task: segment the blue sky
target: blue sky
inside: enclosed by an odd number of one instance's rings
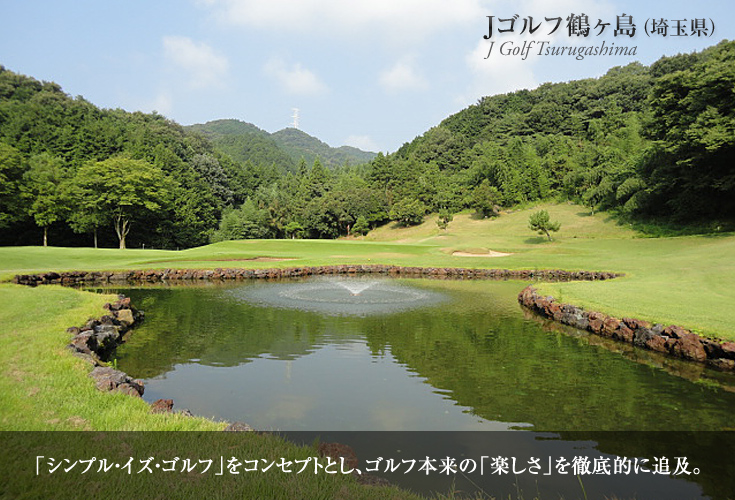
[[[334,146],[347,144],[371,150],[389,152],[486,95],[534,87],[542,83],[601,76],[611,67],[637,61],[649,64],[664,55],[695,51],[735,36],[735,8],[729,1],[689,1],[541,0],[251,0],[81,0],[71,1],[0,0],[0,64],[11,70],[60,84],[69,95],[81,95],[100,107],[158,112],[185,125],[223,118],[237,118],[273,132],[291,125],[293,108],[299,108],[301,129]],[[550,36],[547,22],[530,38],[519,33],[495,35],[486,42],[489,14],[504,19],[519,14],[518,30],[524,17],[563,17],[586,14],[594,27],[598,19],[613,25],[600,36],[569,37],[564,22],[555,34]],[[520,47],[525,40],[547,41],[556,46],[596,46],[604,43],[637,48],[635,56],[587,56],[582,61],[568,56],[531,55],[527,58],[497,53],[503,41]],[[646,37],[643,24],[653,18],[675,20],[706,19],[712,37]],[[631,15],[638,31],[634,37],[614,37],[611,30],[621,14]],[[485,60],[491,40],[496,42],[495,52]]]

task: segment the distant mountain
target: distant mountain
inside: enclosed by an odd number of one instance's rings
[[[353,164],[367,163],[375,157],[377,153],[366,152],[354,147],[345,146],[334,148],[302,131],[294,128],[286,128],[270,135],[281,148],[298,162],[302,156],[310,164],[318,157],[325,166],[332,168],[348,163]]]
[[[186,128],[198,132],[205,136],[221,151],[227,154],[235,160],[242,163],[250,162],[254,165],[275,165],[280,172],[294,171],[298,162],[292,158],[289,153],[282,149],[269,133],[252,124],[232,119],[212,121],[205,124],[197,124]]]
[[[352,165],[366,163],[372,160],[377,154],[348,146],[334,148],[318,139],[296,128],[287,128],[271,134],[250,123],[232,119],[225,119],[189,126],[190,130],[197,131],[208,137],[219,149],[238,161],[245,162],[250,161],[255,164],[274,164],[286,171],[295,169],[302,157],[310,166],[317,157],[327,168],[334,168],[348,163]]]

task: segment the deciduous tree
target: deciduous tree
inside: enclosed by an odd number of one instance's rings
[[[80,197],[77,201],[83,210],[91,213],[97,210],[101,211],[112,222],[119,241],[119,248],[126,249],[126,239],[135,220],[153,212],[166,210],[169,206],[174,185],[170,179],[166,178],[161,170],[148,162],[122,157],[114,157],[103,161],[86,163],[78,171],[74,181]]]

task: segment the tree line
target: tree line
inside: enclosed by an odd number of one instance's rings
[[[600,78],[542,85],[536,89],[485,97],[390,154],[380,154],[367,164],[326,167],[319,157],[290,164],[270,148],[267,153],[232,132],[212,139],[194,128],[185,128],[157,114],[100,109],[80,97],[70,98],[55,83],[41,82],[0,67],[0,227],[1,244],[34,244],[53,235],[52,244],[92,244],[98,237],[101,245],[183,248],[228,239],[251,238],[329,238],[363,233],[390,220],[407,225],[420,223],[428,213],[439,213],[446,222],[458,211],[471,209],[481,217],[493,217],[502,207],[551,198],[575,200],[597,210],[611,210],[621,218],[664,218],[685,223],[732,220],[735,213],[735,85],[735,43],[726,41],[700,52],[663,58],[648,67],[637,63],[613,68]]]

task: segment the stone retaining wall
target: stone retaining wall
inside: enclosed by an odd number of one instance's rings
[[[121,296],[115,303],[107,303],[104,307],[109,313],[98,319],[90,319],[81,327],[71,327],[66,330],[73,337],[67,347],[74,355],[83,359],[94,366],[89,375],[94,379],[98,389],[104,391],[116,391],[138,397],[142,396],[144,392],[144,383],[140,380],[134,380],[125,373],[109,366],[103,366],[119,344],[123,343],[124,335],[137,323],[143,319],[143,313],[131,307],[129,298]]]
[[[73,285],[130,282],[158,282],[172,280],[228,280],[267,279],[330,275],[357,275],[374,274],[411,277],[427,277],[461,279],[507,279],[557,281],[588,281],[612,279],[623,275],[618,273],[604,272],[549,270],[526,270],[408,267],[381,265],[337,265],[333,266],[321,266],[260,269],[232,268],[208,270],[197,269],[138,270],[118,272],[109,271],[103,272],[84,271],[54,272],[14,276],[14,283],[33,286],[44,284],[56,284]]]
[[[125,341],[126,334],[144,318],[144,313],[134,308],[131,304],[129,298],[120,295],[116,302],[104,304],[104,308],[109,312],[98,319],[90,319],[80,327],[74,326],[66,330],[72,337],[67,347],[73,354],[89,363],[94,367],[88,375],[94,379],[96,388],[104,392],[120,392],[135,397],[141,397],[144,393],[144,382],[139,379],[134,379],[124,372],[108,364],[109,359],[114,353],[116,348]],[[172,400],[159,399],[151,404],[151,413],[174,413]],[[189,416],[193,416],[189,410],[184,409],[174,412]]]
[[[680,326],[665,326],[631,318],[617,318],[593,311],[589,312],[574,305],[557,302],[552,296],[541,296],[533,286],[528,286],[517,296],[520,304],[543,316],[558,322],[599,335],[647,349],[680,358],[704,363],[722,370],[735,371],[735,342],[725,342],[704,338]]]

